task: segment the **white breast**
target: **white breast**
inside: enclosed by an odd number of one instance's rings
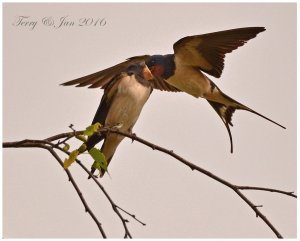
[[[131,76],[127,76],[120,80],[116,95],[112,98],[114,98],[113,102],[110,107],[110,111],[108,113],[105,124],[109,126],[114,126],[120,124],[120,131],[127,131],[133,127],[139,116],[144,105],[148,99],[150,95],[151,91],[151,87],[144,86],[138,82],[136,80],[133,75]]]

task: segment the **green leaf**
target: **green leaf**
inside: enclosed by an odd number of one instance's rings
[[[75,136],[77,139],[83,142],[86,142],[87,140],[87,138],[83,135],[79,135]]]
[[[106,173],[107,171],[107,162],[105,156],[99,149],[95,148],[91,148],[89,151],[89,153],[95,161],[92,166],[93,167],[101,172],[102,172],[103,169]]]
[[[68,151],[70,147],[71,146],[67,143],[66,142],[63,148],[64,151]]]
[[[94,134],[94,133],[98,131],[98,130],[101,126],[102,125],[98,122],[92,125],[88,126],[84,132],[84,135],[90,136]]]
[[[81,153],[85,152],[87,147],[86,144],[83,143],[78,149],[79,153]]]
[[[68,159],[67,157],[64,161],[64,169],[67,169],[75,160],[79,154],[79,151],[77,150],[75,150],[71,152]]]

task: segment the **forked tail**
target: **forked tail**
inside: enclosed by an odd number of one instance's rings
[[[224,98],[225,97],[233,104],[231,105],[224,105],[224,104],[208,100],[207,100],[209,103],[217,113],[223,122],[228,132],[230,140],[231,146],[231,153],[233,153],[233,144],[232,137],[229,125],[233,127],[232,120],[232,116],[235,111],[235,110],[240,109],[248,111],[253,113],[277,125],[284,129],[286,129],[286,127],[257,112],[244,105],[243,105],[224,94],[222,93]]]

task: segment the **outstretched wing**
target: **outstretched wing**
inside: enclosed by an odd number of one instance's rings
[[[104,89],[111,82],[115,76],[123,72],[126,72],[127,68],[132,64],[137,63],[144,62],[151,56],[147,55],[142,55],[144,56],[138,56],[130,58],[123,62],[111,67],[92,74],[76,79],[60,84],[64,86],[75,85],[78,87],[89,86],[89,88],[100,88]],[[176,92],[180,90],[168,84],[165,80],[158,77],[152,81],[153,85],[153,88],[164,91],[172,91]]]
[[[259,33],[265,31],[265,27],[247,27],[245,28],[241,28],[210,33],[201,35],[191,36],[185,37],[176,42],[173,46],[176,57],[180,58],[183,64],[188,65],[199,68],[201,70],[213,76],[218,78],[221,76],[224,66],[224,62],[225,54],[229,53],[243,45],[249,40],[255,37]]]

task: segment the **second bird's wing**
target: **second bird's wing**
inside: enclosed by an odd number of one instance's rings
[[[75,85],[78,87],[89,86],[89,88],[100,88],[105,89],[107,85],[111,82],[116,75],[126,71],[128,67],[132,64],[137,63],[144,62],[151,56],[147,55],[142,55],[144,56],[138,56],[130,58],[123,62],[111,67],[92,74],[76,79],[60,84],[64,86]],[[155,78],[152,82],[153,84],[153,88],[156,89],[164,91],[171,91],[176,92],[180,91],[177,88],[170,85],[163,79],[156,77]]]
[[[221,76],[224,66],[224,62],[225,54],[229,53],[243,45],[249,40],[255,37],[259,32],[265,31],[265,27],[247,27],[245,28],[240,28],[216,32],[201,35],[189,36],[183,38],[178,41],[173,45],[175,56],[179,58],[182,64],[187,65],[198,68],[203,71],[213,76],[218,78]]]

